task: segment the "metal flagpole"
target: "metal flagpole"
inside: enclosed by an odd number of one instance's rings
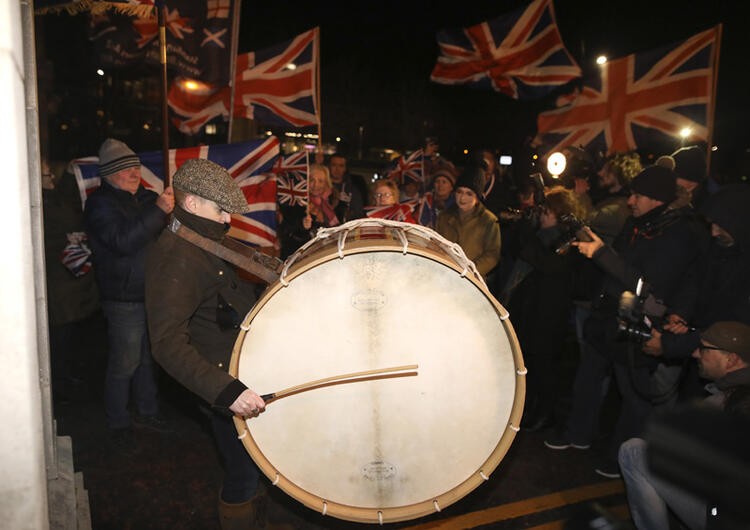
[[[709,176],[710,174],[714,124],[716,101],[716,94],[717,90],[720,50],[722,34],[722,24],[718,24],[716,31],[716,40],[715,51],[713,61],[713,75],[712,84],[711,101],[708,107],[708,121],[706,163],[706,169]]]
[[[231,143],[233,124],[234,105],[235,95],[235,84],[236,64],[238,52],[238,41],[240,16],[241,0],[234,0],[231,43],[230,50],[230,69],[229,78],[230,94],[229,119],[227,137],[227,143]]]
[[[171,182],[171,177],[169,173],[169,123],[167,99],[168,95],[167,60],[166,35],[166,7],[163,1],[158,1],[156,4],[157,15],[159,28],[159,39],[161,70],[162,108],[162,150],[163,156],[164,188],[170,186]]]

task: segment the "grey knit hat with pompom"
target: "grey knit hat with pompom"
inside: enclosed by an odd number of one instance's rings
[[[215,202],[226,212],[231,214],[246,213],[251,210],[241,189],[224,167],[205,159],[189,159],[175,173],[173,179],[174,188]]]

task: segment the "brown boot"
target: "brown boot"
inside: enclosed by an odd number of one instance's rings
[[[222,530],[251,530],[263,528],[263,523],[265,520],[264,507],[265,509],[265,496],[257,495],[251,499],[242,503],[234,503],[232,504],[219,500],[218,508],[220,524]]]

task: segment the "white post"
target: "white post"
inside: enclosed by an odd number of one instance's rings
[[[33,12],[30,3],[11,0],[0,0],[0,111],[4,119],[0,132],[0,157],[4,164],[3,206],[0,210],[0,224],[3,228],[3,258],[0,262],[0,292],[4,295],[0,307],[0,425],[0,492],[0,519],[3,528],[24,529],[48,529],[47,480],[45,450],[45,419],[49,413],[43,406],[38,336],[37,296],[44,296],[44,277],[38,278],[38,265],[35,261],[38,220],[31,220],[39,214],[38,205],[33,212],[30,185],[39,186],[39,174],[30,176],[30,167],[38,167],[38,156],[29,157],[29,146],[37,141],[37,126],[27,127],[27,91],[29,64],[34,64],[33,57],[24,57],[24,50],[33,49],[33,31],[29,34],[26,19],[22,25],[21,9],[25,15]],[[31,46],[23,45],[31,39]]]

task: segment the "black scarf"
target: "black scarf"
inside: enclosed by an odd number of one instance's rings
[[[182,224],[191,229],[200,235],[215,241],[221,241],[230,228],[229,223],[221,223],[195,215],[185,210],[180,205],[175,205],[173,212],[174,217]]]

